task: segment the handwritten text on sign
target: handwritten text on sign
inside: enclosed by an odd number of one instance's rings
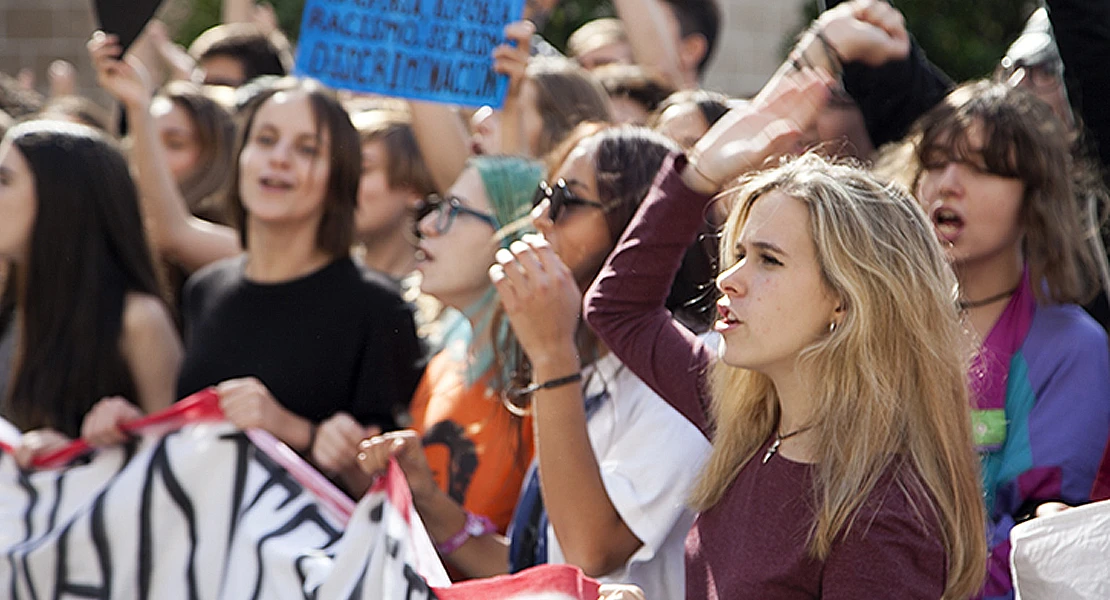
[[[303,14],[296,62],[298,74],[316,78],[333,87],[409,98],[476,106],[487,104],[500,107],[507,87],[507,79],[492,72],[491,51],[503,41],[503,26],[521,17],[524,0],[307,0]]]

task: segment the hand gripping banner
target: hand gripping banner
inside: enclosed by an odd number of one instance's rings
[[[91,452],[81,440],[51,456],[39,457],[40,470],[21,471],[10,454],[19,437],[6,421],[0,425],[0,597],[15,599],[245,599],[382,600],[522,598],[550,592],[545,598],[594,600],[598,585],[571,566],[544,566],[512,577],[451,585],[415,511],[403,475],[395,463],[357,505],[284,445],[263,431],[242,432],[221,420],[216,395],[208,390],[124,428],[138,437],[131,444]]]

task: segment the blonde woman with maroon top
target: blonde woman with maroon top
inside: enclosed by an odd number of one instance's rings
[[[734,204],[722,237],[718,332],[721,336],[716,352],[675,323],[663,306],[668,284],[713,195],[727,182],[791,143],[814,115],[827,83],[807,70],[779,79],[746,109],[733,109],[699,141],[690,157],[676,156],[664,164],[651,192],[586,297],[586,319],[614,353],[712,440],[712,452],[690,499],[700,513],[686,541],[687,597],[772,600],[814,598],[966,598],[981,586],[985,560],[985,527],[967,407],[965,340],[955,304],[956,281],[922,211],[910,196],[880,183],[860,169],[830,163],[812,154],[746,178],[741,188],[726,193]]]

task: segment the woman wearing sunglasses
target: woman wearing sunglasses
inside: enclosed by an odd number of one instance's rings
[[[399,432],[366,440],[359,458],[364,469],[372,473],[382,469],[391,453],[397,455],[413,489],[415,505],[446,560],[469,576],[488,576],[548,562],[573,564],[604,581],[635,582],[657,598],[681,597],[684,588],[683,539],[694,516],[682,506],[697,466],[708,453],[708,444],[698,431],[604,350],[580,322],[581,288],[593,279],[648,188],[665,155],[677,149],[671,141],[640,127],[611,129],[569,142],[571,148],[552,178],[537,188],[531,222],[541,234],[511,244],[510,250],[499,250],[491,273],[515,337],[529,359],[526,382],[515,382],[507,396],[515,410],[526,410],[534,425],[536,457],[515,510],[509,539],[470,525],[476,520],[442,494],[429,493],[432,476],[411,433]],[[552,369],[554,356],[567,358],[559,369]],[[525,279],[535,285],[527,295],[521,293]],[[663,459],[654,448],[668,448]],[[433,225],[433,218],[426,217],[421,226]]]
[[[521,157],[475,157],[444,196],[429,195],[418,209],[414,232],[418,241],[417,270],[421,273],[421,292],[462,313],[465,322],[448,333],[446,346],[431,359],[410,405],[414,439],[424,442],[429,478],[412,480],[415,495],[423,495],[417,481],[427,484],[425,496],[435,492],[446,501],[463,506],[473,517],[469,527],[482,530],[505,532],[533,450],[531,421],[507,410],[501,400],[514,371],[512,341],[502,315],[497,314],[496,295],[486,273],[498,248],[506,247],[519,236],[510,227],[528,214],[535,189],[543,174],[541,165]]]

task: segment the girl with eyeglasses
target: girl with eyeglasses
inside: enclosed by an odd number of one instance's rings
[[[465,316],[451,331],[445,332],[446,346],[430,360],[409,406],[414,452],[421,457],[422,477],[410,474],[410,484],[420,513],[435,514],[429,503],[442,503],[466,511],[468,531],[505,532],[532,452],[532,426],[529,417],[507,409],[504,399],[514,375],[514,343],[502,314],[498,313],[495,293],[486,274],[497,250],[518,239],[523,230],[519,221],[528,214],[536,187],[542,176],[542,166],[522,157],[475,157],[444,196],[428,195],[418,209],[414,233],[418,241],[417,264],[422,292]],[[446,555],[451,551],[450,534],[438,536],[430,519],[433,537]]]
[[[364,441],[360,461],[371,474],[383,468],[391,454],[397,455],[413,489],[416,506],[445,559],[468,576],[489,576],[548,562],[571,563],[606,581],[634,581],[652,592],[653,597],[680,597],[683,589],[682,541],[694,515],[681,506],[696,466],[704,458],[709,446],[699,432],[605,351],[580,323],[581,288],[592,280],[645,193],[665,156],[678,148],[668,140],[643,128],[628,127],[581,135],[560,152],[566,158],[534,195],[531,223],[543,237],[529,236],[499,251],[491,275],[516,339],[528,357],[527,367],[506,391],[507,408],[529,415],[534,428],[536,457],[515,510],[509,539],[472,525],[477,520],[442,494],[427,494],[431,475],[412,434],[399,433]],[[438,220],[429,215],[421,224],[429,231]],[[669,450],[663,458],[654,450],[659,444]],[[525,292],[522,281],[536,284]],[[455,228],[466,215],[457,213]],[[551,362],[557,354],[565,363]]]

